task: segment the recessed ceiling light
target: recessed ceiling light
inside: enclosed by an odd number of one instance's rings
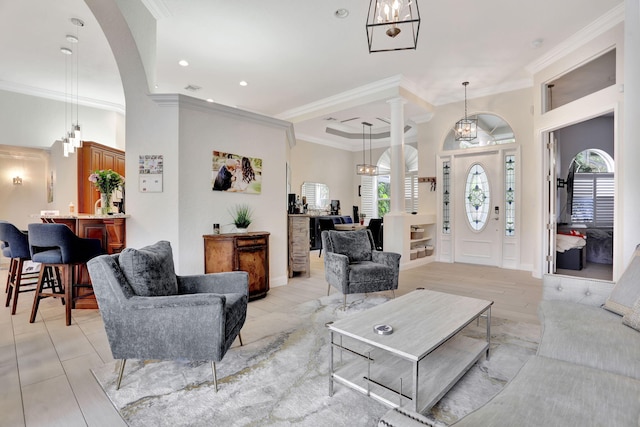
[[[180,60],[178,63],[180,66],[185,67],[189,66],[189,65],[188,61],[184,60]]]
[[[78,38],[76,36],[72,35],[66,35],[66,40],[71,43],[78,43]]]
[[[85,25],[83,21],[81,19],[77,18],[71,18],[70,20],[72,24],[79,27],[83,27]]]
[[[534,48],[538,48],[542,46],[544,40],[541,38],[540,38],[533,40],[531,43],[531,47]]]
[[[213,99],[209,98],[207,98],[206,101],[210,103],[212,103],[215,101]]]
[[[243,80],[244,81],[240,81],[240,86],[244,86],[243,87],[248,85],[248,83],[247,82]]]
[[[339,8],[341,9],[337,9],[334,13],[334,16],[337,18],[343,19],[347,17],[349,14],[349,10],[344,8]]]
[[[73,53],[71,49],[65,47],[61,47],[60,49],[61,53],[65,54],[66,55],[71,55]]]

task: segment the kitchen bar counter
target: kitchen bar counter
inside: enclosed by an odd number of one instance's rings
[[[66,225],[78,236],[84,238],[94,238],[100,240],[104,251],[109,254],[113,254],[121,252],[126,246],[126,220],[130,215],[121,214],[107,215],[77,214],[74,215],[68,214],[66,215],[42,215],[41,219],[43,223],[57,223]],[[78,287],[74,289],[75,297],[80,299],[76,300],[73,308],[98,308],[92,290]],[[81,283],[90,283],[90,279],[85,266],[79,271],[80,277],[78,281]]]
[[[131,215],[121,214],[106,215],[76,214],[74,215],[68,214],[66,215],[47,215],[41,216],[42,222],[49,223],[61,223],[67,225],[77,236],[85,238],[96,238],[102,240],[102,246],[106,253],[110,254],[119,253],[125,248],[126,242],[126,220]]]

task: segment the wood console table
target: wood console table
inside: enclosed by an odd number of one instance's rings
[[[78,236],[84,238],[94,238],[100,240],[104,251],[109,254],[120,253],[126,246],[126,219],[129,215],[120,214],[114,215],[99,215],[79,214],[73,215],[45,216],[41,217],[42,223],[57,223],[66,225]],[[91,289],[85,288],[74,288],[74,299],[79,298],[75,303],[73,308],[98,308],[95,298]],[[85,266],[80,273],[79,280],[80,283],[90,283],[90,278]]]
[[[249,275],[249,300],[266,296],[269,289],[269,232],[250,232],[248,233],[233,233],[203,236],[204,241],[205,273],[212,273],[236,271],[246,271]]]

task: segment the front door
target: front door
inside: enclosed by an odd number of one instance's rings
[[[502,252],[502,219],[504,210],[503,183],[500,151],[487,152],[459,155],[454,157],[454,226],[454,246],[455,262],[459,262],[495,266],[501,266]]]

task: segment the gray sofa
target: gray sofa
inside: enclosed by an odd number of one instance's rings
[[[555,426],[569,427],[602,426],[613,427],[640,426],[640,332],[624,323],[635,322],[634,327],[639,329],[640,309],[640,249],[638,249],[623,275],[615,286],[613,282],[548,275],[543,278],[543,299],[538,310],[543,329],[541,340],[536,356],[531,358],[505,388],[486,404],[453,424],[457,427],[518,426]],[[381,419],[380,426],[413,426],[430,425],[424,417],[408,416],[392,410]]]

